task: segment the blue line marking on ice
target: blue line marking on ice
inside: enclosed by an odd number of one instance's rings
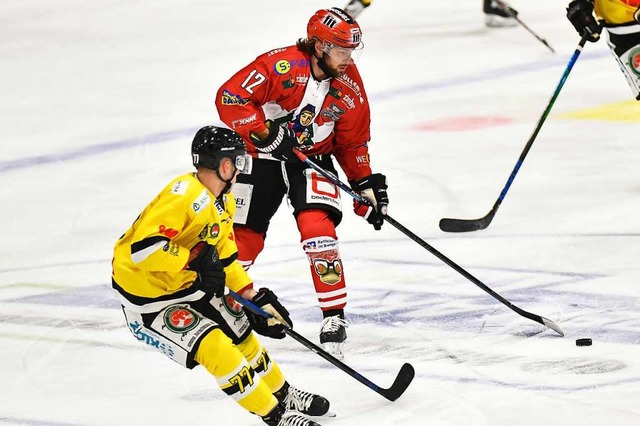
[[[184,128],[143,136],[130,138],[118,141],[102,143],[88,146],[69,151],[4,161],[0,162],[0,173],[46,164],[64,162],[144,145],[150,145],[169,142],[176,138],[193,135],[199,128]],[[376,93],[369,97],[372,102],[382,102],[394,98],[410,94],[423,93],[452,87],[461,86],[508,77],[516,75],[564,65],[564,59],[557,58],[555,59],[515,65],[473,74],[453,77],[433,82],[409,86]],[[588,55],[583,54],[583,60],[590,60],[599,59],[608,54],[608,52],[596,52]]]

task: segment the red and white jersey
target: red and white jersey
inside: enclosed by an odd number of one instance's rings
[[[310,57],[295,46],[273,50],[259,56],[251,63],[239,71],[219,88],[215,102],[221,120],[244,138],[249,153],[257,157],[256,150],[248,134],[264,129],[264,121],[272,120],[278,123],[287,122],[298,138],[302,149],[307,155],[334,154],[349,180],[362,178],[371,174],[367,144],[370,139],[370,112],[368,100],[356,64],[351,64],[342,77],[316,81],[311,74]]]

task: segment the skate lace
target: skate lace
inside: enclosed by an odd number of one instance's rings
[[[313,394],[300,390],[291,386],[287,395],[284,402],[287,408],[303,412],[308,411],[314,398]]]
[[[277,426],[308,426],[312,423],[307,418],[300,414],[295,412],[289,412],[284,414]]]
[[[341,326],[346,328],[350,325],[343,319],[338,316],[325,317],[322,323],[321,329],[321,333],[328,332],[337,332]]]

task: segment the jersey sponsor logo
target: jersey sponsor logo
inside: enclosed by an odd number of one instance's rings
[[[196,213],[205,208],[209,205],[211,199],[208,194],[206,189],[204,189],[200,195],[199,195],[197,200],[193,202],[192,207],[194,211]]]
[[[172,242],[167,242],[163,247],[163,251],[166,252],[170,255],[175,257],[179,257],[180,250],[180,246]]]
[[[213,223],[215,224],[211,225],[210,232],[209,231],[210,237],[214,239],[217,238],[220,232],[220,225],[217,223]]]
[[[168,228],[164,225],[160,225],[159,228],[159,232],[164,235],[165,235],[170,238],[173,238],[179,234],[179,231],[176,230],[172,228]]]
[[[343,98],[343,100],[349,109],[353,110],[354,108],[355,110],[355,102],[353,98],[352,98],[347,94],[345,94]]]
[[[232,121],[230,126],[234,129],[248,124],[253,122],[257,120],[257,113],[255,113],[251,115],[251,116]],[[234,149],[236,148],[231,148]]]
[[[369,163],[369,156],[367,155],[360,155],[355,157],[357,163],[360,164],[365,164]]]
[[[222,94],[221,101],[222,105],[243,105],[248,104],[249,100],[243,98],[239,95],[236,95],[229,91],[225,89]]]
[[[341,99],[343,95],[342,86],[338,88],[331,86],[330,85],[329,91],[329,95],[337,99]]]
[[[225,211],[224,207],[222,203],[219,199],[215,199],[214,204],[219,215],[222,215]]]
[[[637,47],[629,52],[629,64],[633,72],[638,76],[640,76],[640,47]]]
[[[361,95],[361,91],[359,85],[346,74],[345,74],[338,78],[343,81],[355,91],[357,95]]]
[[[179,305],[168,308],[165,312],[163,317],[164,325],[171,331],[179,334],[183,334],[195,328],[200,322],[200,318],[199,314],[186,305]]]
[[[136,339],[159,350],[169,357],[173,359],[175,352],[172,346],[161,341],[146,332],[141,324],[136,321],[128,324],[129,328]]]
[[[185,194],[189,185],[189,182],[185,181],[179,181],[175,183],[174,184],[169,192],[175,194],[183,195]]]
[[[290,76],[285,80],[281,81],[282,85],[283,85],[283,89],[288,89],[293,88],[295,84],[295,80],[294,80],[292,75],[288,75]]]
[[[332,102],[328,107],[321,111],[321,116],[331,121],[337,121],[347,112]]]
[[[274,65],[274,70],[278,75],[283,75],[291,71],[292,68],[301,67],[310,67],[310,60],[303,58],[304,59],[284,60],[284,59],[277,61]]]
[[[310,76],[304,75],[297,75],[296,78],[295,83],[299,85],[303,85],[303,86],[307,84],[309,77]]]
[[[223,298],[223,304],[225,309],[228,313],[234,317],[239,318],[243,316],[244,312],[241,304],[234,299],[229,295],[224,295]]]
[[[287,50],[286,48],[279,48],[271,51],[267,54],[267,58],[268,57],[275,55],[275,54],[283,52]]]
[[[289,61],[283,59],[278,61],[274,64],[274,70],[277,74],[282,75],[287,73],[291,70],[291,66]]]

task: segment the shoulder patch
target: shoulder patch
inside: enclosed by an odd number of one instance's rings
[[[210,203],[211,199],[206,189],[203,189],[203,190],[199,195],[192,205],[193,210],[197,213],[202,210],[206,208]]]
[[[169,192],[173,194],[184,195],[188,189],[189,183],[190,182],[181,180],[174,183]]]

